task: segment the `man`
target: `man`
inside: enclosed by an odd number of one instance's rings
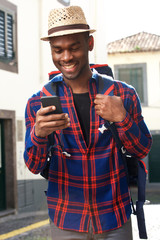
[[[26,146],[24,156],[27,167],[34,173],[38,174],[45,168],[47,160],[47,155],[50,145],[48,141],[48,135],[54,132],[53,149],[54,149],[50,165],[47,195],[49,214],[51,221],[52,238],[61,240],[66,239],[101,239],[132,240],[132,235],[131,222],[130,218],[131,212],[130,199],[125,172],[121,156],[117,148],[116,144],[110,131],[106,130],[103,134],[98,130],[103,124],[107,120],[115,123],[121,140],[129,153],[141,159],[148,154],[151,144],[151,137],[142,117],[140,103],[134,89],[130,86],[118,81],[106,80],[110,82],[111,86],[108,90],[108,95],[98,94],[99,74],[91,72],[89,65],[88,52],[92,50],[94,45],[93,36],[89,34],[95,32],[87,24],[82,8],[75,6],[65,8],[51,10],[49,17],[49,25],[48,36],[41,39],[50,43],[52,58],[55,65],[62,74],[54,78],[40,91],[32,96],[27,103],[26,112]],[[42,95],[52,95],[51,83],[55,83],[57,88],[56,92],[60,99],[63,111],[63,114],[49,114],[55,110],[55,106],[42,107],[40,101]],[[115,96],[109,96],[112,89]]]

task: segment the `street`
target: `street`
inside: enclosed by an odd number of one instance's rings
[[[12,215],[2,218],[0,218],[0,240],[6,239],[11,240],[51,240],[50,235],[50,229],[47,212],[41,212],[37,213],[33,212],[31,213],[24,213],[16,215]],[[144,207],[148,237],[148,240],[160,240],[160,205],[158,204],[150,204],[144,206]],[[132,215],[133,236],[133,240],[138,240],[139,238],[137,226],[137,221],[136,216]],[[39,222],[42,226],[38,227]],[[10,233],[10,236],[7,235]]]

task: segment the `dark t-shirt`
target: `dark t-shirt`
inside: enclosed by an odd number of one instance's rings
[[[90,103],[89,93],[83,93],[81,94],[73,94],[73,97],[75,106],[79,120],[84,137],[85,140],[88,147],[89,142],[90,124]]]

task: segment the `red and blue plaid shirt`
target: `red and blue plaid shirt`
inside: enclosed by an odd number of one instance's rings
[[[96,114],[94,106],[94,100],[98,90],[99,74],[93,73],[88,85],[91,103],[90,108],[90,134],[88,148],[86,145],[75,108],[71,89],[63,81],[62,74],[54,78],[50,81],[59,82],[57,91],[60,98],[63,111],[69,114],[71,125],[62,131],[56,131],[61,139],[61,144],[56,136],[53,144],[56,144],[50,167],[47,197],[50,218],[52,219],[55,225],[62,229],[73,230],[81,232],[87,232],[91,219],[94,233],[100,233],[121,227],[127,220],[130,216],[131,212],[130,199],[125,172],[121,156],[117,148],[116,144],[110,131],[106,130],[103,134],[97,129],[103,125],[104,120]],[[116,123],[119,136],[123,144],[130,154],[140,159],[144,158],[148,154],[151,144],[151,136],[145,124],[142,116],[140,103],[134,88],[122,82],[108,79],[111,84],[110,88],[106,90],[105,94],[109,94],[112,91],[122,98],[127,113],[124,121]],[[42,90],[32,96],[28,101],[25,114],[26,122],[26,143],[24,155],[26,164],[32,173],[37,174],[43,170],[46,164],[46,157],[49,149],[49,145],[47,137],[43,138],[37,137],[35,134],[34,128],[37,110],[41,107],[40,99],[42,95],[52,95],[52,90],[47,84]],[[63,155],[61,145],[62,144],[66,152],[72,156]]]

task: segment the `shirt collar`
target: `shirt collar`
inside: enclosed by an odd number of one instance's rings
[[[57,82],[63,82],[64,80],[63,81],[63,76],[61,72],[60,74],[59,74],[55,76],[51,79],[50,80],[50,81]],[[97,85],[99,77],[98,75],[98,72],[94,69],[93,68],[92,76],[90,80],[93,81],[94,79]]]
[[[62,82],[63,81],[63,77],[62,73],[59,74],[50,79],[50,81],[57,82]]]

